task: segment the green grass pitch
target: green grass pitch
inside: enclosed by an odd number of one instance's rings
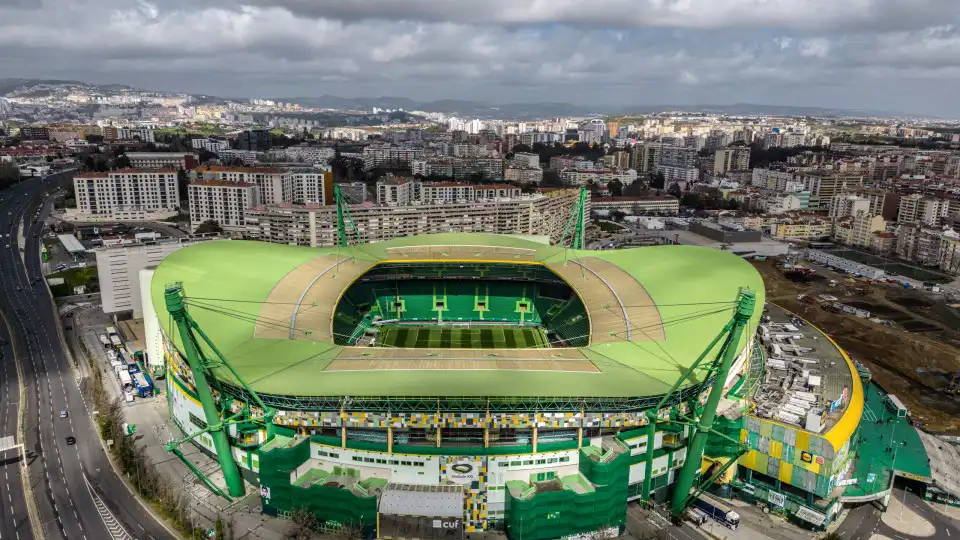
[[[440,348],[491,349],[502,348],[507,349],[545,347],[547,342],[543,331],[538,328],[499,327],[495,326],[473,327],[409,326],[384,326],[380,329],[377,339],[378,345],[382,347],[417,348]]]

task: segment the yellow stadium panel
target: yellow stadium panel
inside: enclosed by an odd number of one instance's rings
[[[777,459],[780,459],[782,454],[783,443],[775,440],[770,441],[769,455]]]
[[[796,448],[801,451],[807,451],[809,448],[810,437],[812,435],[808,432],[800,430],[797,430]]]
[[[755,465],[757,457],[757,450],[750,450],[740,458],[740,463],[745,467],[751,469],[755,469]]]
[[[749,432],[745,429],[741,429],[740,434],[740,441],[741,443],[745,443],[748,441],[749,437]]]
[[[781,482],[785,483],[790,484],[792,477],[793,465],[785,462],[781,462],[778,477]]]

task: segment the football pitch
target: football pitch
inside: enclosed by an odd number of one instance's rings
[[[547,346],[547,341],[543,331],[537,328],[495,327],[404,326],[382,326],[378,334],[377,341],[380,347],[417,348],[459,348],[463,349],[530,348]]]

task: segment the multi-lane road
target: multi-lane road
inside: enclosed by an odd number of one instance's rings
[[[0,437],[14,434],[17,425],[19,393],[14,352],[20,364],[25,402],[24,421],[31,490],[36,499],[36,509],[42,537],[87,540],[172,538],[165,528],[150,517],[112,470],[97,435],[91,415],[64,350],[58,327],[59,322],[40,269],[39,242],[50,207],[43,194],[54,191],[65,178],[53,176],[42,180],[30,180],[0,192],[0,276],[0,309],[9,326],[9,337],[0,360]],[[37,538],[31,531],[27,510],[28,496],[21,488],[19,463],[12,458],[0,462],[0,540]],[[22,231],[24,253],[21,257],[18,235]],[[33,207],[40,203],[40,219],[35,219]],[[0,328],[0,336],[8,332],[5,325]]]

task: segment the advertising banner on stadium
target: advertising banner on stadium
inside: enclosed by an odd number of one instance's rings
[[[481,464],[476,461],[474,457],[451,457],[446,467],[446,478],[451,481],[458,484],[468,484],[479,480]]]

